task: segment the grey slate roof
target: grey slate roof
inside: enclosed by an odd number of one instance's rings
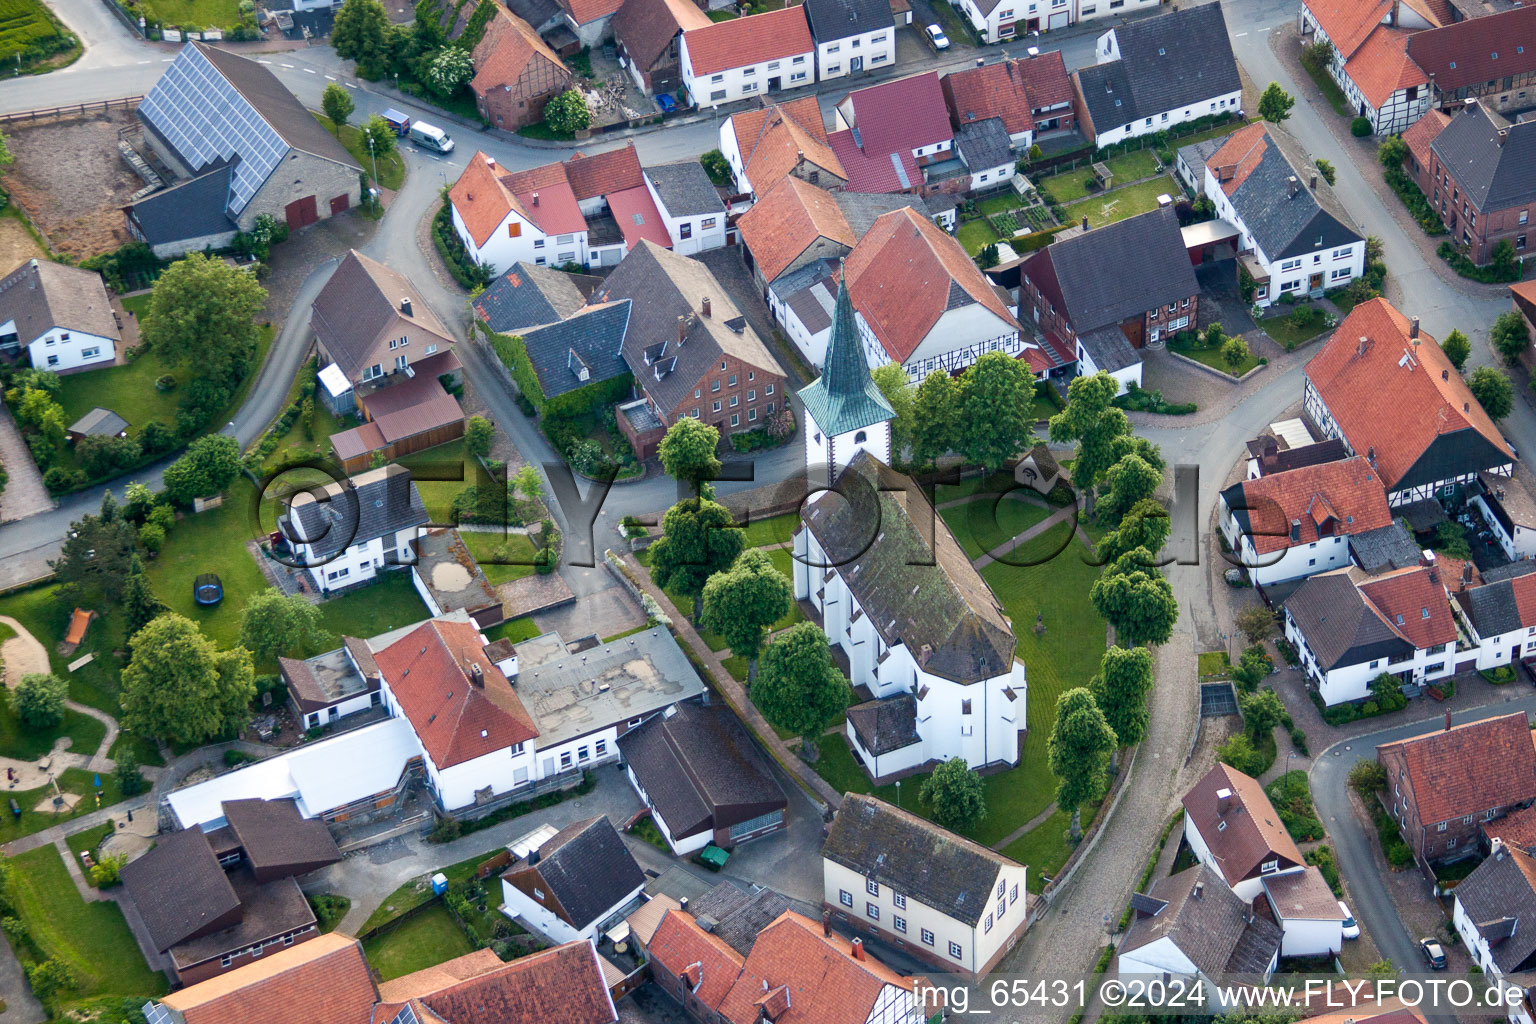
[[[1238,216],[1260,247],[1272,260],[1335,248],[1361,241],[1361,237],[1348,225],[1348,217],[1328,185],[1290,137],[1283,130],[1264,124],[1261,132],[1271,145],[1266,146],[1259,162],[1229,197]],[[1299,187],[1292,197],[1288,178],[1297,177]],[[1314,178],[1317,182],[1315,190],[1308,185]]]
[[[293,799],[270,800],[253,798],[225,801],[221,805],[229,828],[237,838],[256,877],[262,881],[302,874],[339,861],[342,857],[336,843],[324,821],[318,818],[304,819]]]
[[[850,707],[846,712],[848,723],[852,725],[862,746],[877,757],[921,741],[916,726],[917,705],[914,695],[905,693],[887,698],[870,701]]]
[[[430,519],[408,469],[398,465],[390,465],[349,478],[345,483],[330,483],[323,489],[329,500],[319,501],[312,496],[296,498],[280,520],[286,522],[289,540],[309,544],[313,558],[324,559],[336,555],[350,546],[428,523]]]
[[[228,876],[240,903],[240,919],[224,929],[195,937],[172,947],[167,953],[179,970],[234,950],[240,950],[257,942],[275,938],[289,932],[298,932],[315,923],[315,916],[297,882],[290,876],[263,883],[258,881],[248,867],[240,866]]]
[[[723,917],[715,914],[714,894],[722,888],[718,886],[689,908],[697,920],[713,916],[717,922],[712,932],[744,957],[748,954],[758,934],[787,910],[793,909],[789,899],[781,893],[769,888],[760,889],[732,907]]]
[[[1053,264],[1070,323],[1079,335],[1107,324],[1115,324],[1169,302],[1198,294],[1199,289],[1172,207],[1163,208],[1095,229],[1047,246],[1041,253]],[[1133,261],[1126,258],[1131,252],[1137,255]]]
[[[1489,212],[1536,201],[1536,120],[1513,124],[1479,104],[1467,107],[1454,116],[1430,146],[1467,196],[1479,210]],[[1506,132],[1501,142],[1499,133]]]
[[[804,407],[822,433],[833,437],[895,419],[894,410],[871,378],[858,331],[847,285],[847,274],[842,273],[840,279],[832,321],[831,333],[821,375],[798,393]]]
[[[551,398],[600,381],[605,381],[629,372],[621,351],[631,308],[630,301],[625,300],[585,308],[567,319],[523,331],[520,336],[545,397]],[[590,376],[584,382],[578,375],[580,366],[585,368]]]
[[[121,868],[121,882],[136,906],[153,945],[161,952],[167,950],[239,908],[240,901],[231,882],[218,863],[208,838],[195,827],[160,837],[153,849]]]
[[[1119,25],[1113,29],[1122,59],[1079,69],[1075,73],[1095,128],[1101,133],[1183,107],[1204,103],[1211,98],[1240,90],[1241,85],[1220,2],[1186,8]]]
[[[1490,951],[1501,972],[1505,975],[1530,969],[1536,962],[1536,861],[1523,851],[1502,844],[1454,889],[1455,898],[1490,946]],[[1498,836],[1497,821],[1484,826],[1490,836]]]
[[[1226,973],[1261,973],[1279,950],[1281,931],[1269,918],[1257,917],[1250,922],[1251,911],[1248,904],[1235,894],[1220,876],[1202,863],[1154,884],[1141,902],[1150,910],[1163,901],[1163,909],[1154,913],[1138,912],[1124,935],[1118,950],[1122,953],[1132,952],[1165,937],[1169,939],[1208,977]],[[1197,882],[1201,887],[1200,896],[1193,894]]]
[[[113,437],[128,429],[129,424],[122,416],[110,410],[96,407],[69,426],[68,431],[71,435]]]
[[[1010,138],[1001,118],[994,117],[963,124],[955,133],[954,145],[966,167],[974,173],[1013,162]]]
[[[422,330],[439,338],[444,349],[452,346],[453,338],[418,290],[403,274],[353,249],[348,252],[314,300],[311,312],[311,325],[327,351],[351,381],[360,380],[363,369],[371,362],[382,332],[389,325],[403,320]],[[403,313],[400,303],[404,298],[410,301],[411,314]]]
[[[1343,665],[1384,658],[1400,658],[1412,653],[1414,647],[1396,632],[1373,610],[1355,585],[1347,569],[1311,576],[1283,605],[1295,621],[1324,671]]]
[[[642,172],[660,198],[666,214],[678,217],[725,213],[725,208],[717,190],[698,161],[693,160],[645,167]]]
[[[587,298],[601,281],[599,277],[573,274],[519,261],[489,286],[475,301],[475,306],[490,328],[497,333],[510,334],[529,328],[554,323],[570,316],[586,304]]]
[[[645,876],[607,817],[600,816],[569,824],[539,848],[540,862],[532,867],[539,873],[578,929],[597,921],[633,891],[644,886]]]
[[[887,213],[909,206],[930,220],[943,210],[954,207],[954,198],[937,195],[926,197],[897,193],[832,192],[831,197],[846,220],[856,239],[861,239],[879,217]]]
[[[1487,584],[1527,575],[1536,571],[1536,561],[1526,560],[1520,560],[1508,564],[1480,571],[1483,581]]]
[[[1352,557],[1367,573],[1376,573],[1409,567],[1418,563],[1422,555],[1420,547],[1400,520],[1395,520],[1390,525],[1348,536],[1348,543]]]
[[[1504,579],[1468,589],[1460,597],[1460,602],[1480,636],[1486,639],[1528,627],[1536,623],[1523,621],[1516,595],[1514,579]],[[1532,919],[1533,930],[1536,930],[1536,919]]]
[[[943,521],[936,517],[914,481],[861,450],[850,462],[841,479],[851,485],[850,473],[863,477],[867,486],[844,486],[844,497],[832,502],[815,495],[802,512],[802,519],[887,645],[903,643],[928,672],[962,683],[978,682],[1010,671],[1015,655],[1016,637],[997,599]],[[873,543],[869,537],[870,523],[881,524]],[[931,529],[932,545],[924,539]]]
[[[14,321],[20,343],[25,346],[56,326],[118,341],[120,335],[105,287],[98,273],[44,260],[31,259],[0,280],[0,323]]]
[[[226,211],[235,161],[217,161],[201,173],[143,198],[129,208],[134,222],[147,243],[152,246],[190,239],[209,237],[236,231],[237,227]]]
[[[1111,373],[1139,363],[1142,359],[1117,325],[1112,324],[1078,335],[1078,341],[1098,369]]]
[[[804,7],[813,39],[820,43],[830,42],[890,27],[892,23],[892,11],[888,0],[806,0]]]
[[[991,907],[994,887],[1001,869],[1015,862],[922,818],[865,794],[849,794],[835,815],[822,851],[824,857],[925,905],[950,918],[974,926]]]

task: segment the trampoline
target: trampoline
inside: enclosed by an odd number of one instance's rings
[[[194,585],[194,598],[197,604],[204,606],[216,606],[222,601],[224,594],[220,577],[216,574],[206,573],[197,576]]]

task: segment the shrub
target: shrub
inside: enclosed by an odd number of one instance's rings
[[[1256,777],[1262,774],[1272,762],[1272,757],[1256,749],[1248,735],[1240,732],[1233,735],[1218,749],[1218,760],[1248,775]]]
[[[97,859],[90,869],[90,879],[92,884],[98,888],[109,888],[120,883],[120,870],[127,861],[126,855],[110,855]]]
[[[1320,873],[1328,884],[1336,897],[1342,898],[1343,892],[1338,869],[1332,850],[1329,846],[1324,845],[1315,848],[1304,855],[1304,859],[1307,864],[1317,867]]]
[[[68,689],[66,683],[56,676],[46,673],[32,673],[22,677],[13,690],[12,701],[19,718],[28,729],[38,731],[50,730],[63,720]]]
[[[1309,756],[1309,750],[1307,744],[1307,738],[1305,733],[1301,728],[1292,726],[1289,730],[1289,736],[1293,745],[1302,756]]]
[[[85,484],[87,479],[83,471],[60,466],[53,466],[44,473],[43,478],[44,485],[50,492],[59,493],[72,490]]]
[[[468,253],[452,224],[450,206],[444,189],[444,200],[432,222],[432,234],[434,243],[450,274],[459,285],[468,291],[490,285],[493,276],[489,268],[476,262]]]
[[[472,456],[483,458],[489,455],[494,437],[494,427],[486,417],[476,415],[471,417],[466,424],[464,439],[465,451]]]
[[[731,187],[732,179],[729,164],[722,152],[718,148],[702,154],[700,161],[712,183],[719,187]]]
[[[140,771],[138,763],[130,756],[125,756],[117,758],[117,764],[114,775],[123,796],[127,797],[141,794],[148,788],[147,783]]]
[[[1363,138],[1371,135],[1373,131],[1373,127],[1371,122],[1368,117],[1362,116],[1358,116],[1351,121],[1351,131],[1352,135],[1358,138]]]
[[[178,383],[176,377],[170,374],[164,374],[156,379],[155,384],[156,390],[162,392],[168,392],[175,389]]]
[[[1437,250],[1438,255],[1456,271],[1460,276],[1483,283],[1506,283],[1519,280],[1521,273],[1520,262],[1503,262],[1495,261],[1483,266],[1474,263],[1461,248],[1448,240],[1441,242]],[[1508,244],[1506,240],[1499,245]]]
[[[144,425],[139,431],[138,438],[142,451],[147,454],[157,454],[168,450],[176,444],[176,437],[174,431],[167,425],[157,420],[152,420]]]
[[[1436,210],[1432,207],[1420,188],[1404,170],[1397,166],[1388,166],[1384,172],[1384,179],[1404,204],[1413,218],[1429,236],[1445,235],[1447,231]]]

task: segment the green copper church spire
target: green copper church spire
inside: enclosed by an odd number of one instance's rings
[[[894,410],[872,379],[866,362],[848,289],[846,268],[840,266],[839,283],[830,337],[821,375],[798,393],[803,405],[822,433],[836,436],[890,421],[895,418]]]

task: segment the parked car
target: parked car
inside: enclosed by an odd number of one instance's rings
[[[1442,970],[1446,968],[1447,962],[1444,949],[1440,942],[1430,937],[1420,938],[1419,945],[1422,953],[1430,968],[1434,970]]]
[[[668,114],[674,112],[678,106],[676,101],[671,94],[661,93],[655,97],[657,105],[664,114]]]
[[[946,35],[938,24],[929,24],[926,28],[927,34],[934,48],[941,51],[949,48],[950,43]]]
[[[1338,904],[1339,910],[1344,915],[1342,935],[1344,939],[1358,939],[1361,933],[1361,929],[1345,902],[1341,900]]]

